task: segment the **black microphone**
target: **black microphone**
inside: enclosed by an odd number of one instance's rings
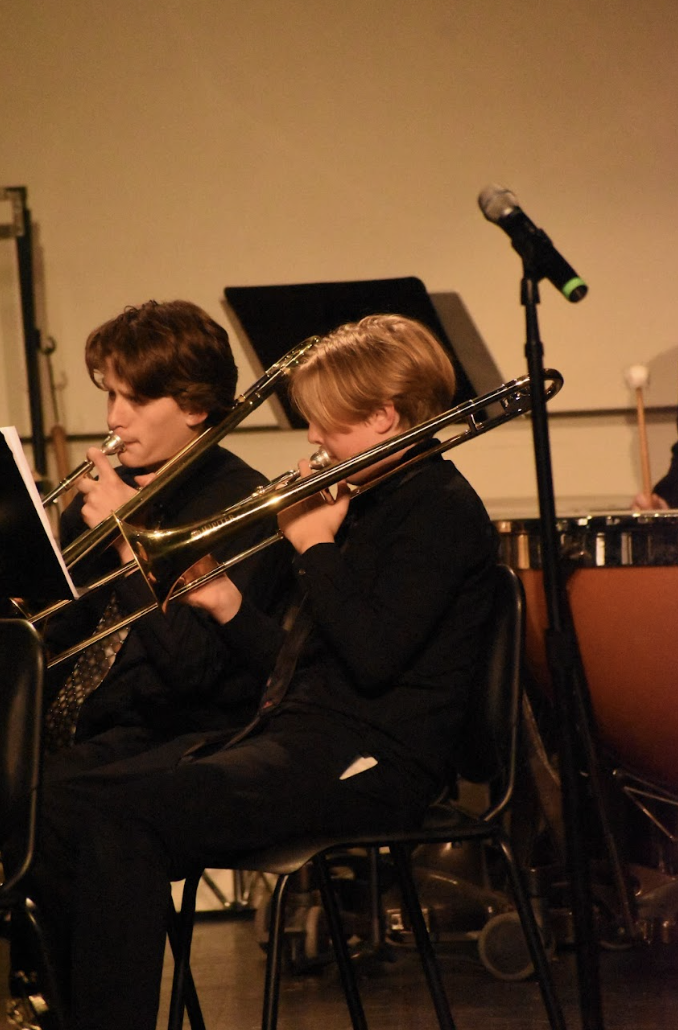
[[[509,236],[516,251],[541,278],[547,278],[570,302],[577,302],[584,298],[589,290],[587,285],[554,247],[549,237],[531,221],[520,207],[514,194],[506,188],[492,183],[479,193],[478,202],[485,217],[502,228]]]

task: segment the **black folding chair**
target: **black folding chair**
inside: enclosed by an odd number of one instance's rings
[[[422,825],[407,832],[366,834],[347,840],[293,840],[287,845],[239,855],[225,856],[221,867],[275,873],[278,877],[272,898],[262,1020],[263,1030],[276,1030],[285,922],[285,903],[291,876],[309,862],[314,870],[354,1030],[368,1029],[342,925],[342,919],[331,875],[331,856],[339,849],[363,847],[389,850],[441,1030],[456,1030],[437,958],[427,929],[412,871],[411,853],[416,845],[476,841],[489,842],[503,858],[516,910],[521,923],[552,1030],[565,1030],[564,1017],[553,985],[548,959],[505,825],[504,814],[513,794],[521,696],[521,668],[524,628],[524,598],[519,578],[507,565],[496,566],[496,590],[468,716],[462,751],[454,756],[461,777],[489,785],[490,807],[479,816],[470,816],[450,799],[432,806]],[[185,882],[182,905],[173,928],[175,968],[168,1030],[182,1030],[186,984],[191,985],[189,960],[199,871]],[[190,1014],[192,1030],[203,1030],[202,1018],[193,1003]]]
[[[0,913],[12,932],[15,922],[29,928],[40,955],[41,973],[50,980],[51,1009],[49,1020],[51,1026],[62,1026],[62,1017],[34,906],[25,896],[24,882],[31,865],[34,851],[41,761],[41,734],[44,667],[44,656],[41,638],[31,624],[21,619],[0,619],[0,854],[4,878],[0,886]]]

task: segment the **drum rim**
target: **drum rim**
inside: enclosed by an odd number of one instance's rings
[[[558,530],[565,530],[571,526],[583,528],[594,527],[617,528],[626,524],[630,527],[666,523],[678,522],[678,508],[645,511],[623,510],[598,511],[569,515],[557,515],[555,521]],[[542,519],[538,516],[514,518],[497,518],[492,520],[499,533],[509,534],[518,528],[526,532],[540,527]]]

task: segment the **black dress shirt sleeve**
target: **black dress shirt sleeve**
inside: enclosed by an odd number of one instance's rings
[[[392,518],[379,539],[366,539],[362,554],[360,523],[350,532],[351,546],[344,551],[335,544],[318,544],[295,560],[311,602],[315,623],[350,671],[356,689],[376,693],[389,684],[407,667],[446,611],[475,562],[485,562],[493,544],[487,518],[476,498],[457,491],[453,482],[445,490],[436,484],[428,497],[430,481],[422,477],[416,486],[425,488],[423,494],[411,488],[397,504],[391,506]],[[377,555],[375,576],[366,576],[355,568],[370,562],[370,550]]]

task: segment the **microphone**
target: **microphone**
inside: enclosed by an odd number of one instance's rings
[[[515,195],[505,187],[491,183],[479,193],[478,203],[485,217],[502,228],[511,239],[513,247],[541,278],[547,278],[570,302],[577,302],[584,298],[588,291],[588,286],[555,248],[547,235],[533,223],[519,206]]]

